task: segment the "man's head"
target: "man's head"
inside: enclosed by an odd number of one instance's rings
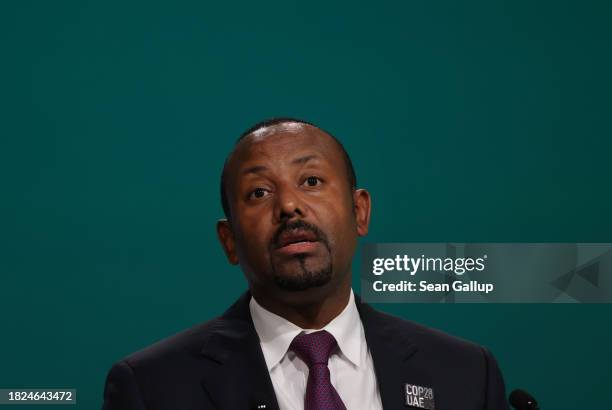
[[[369,193],[355,188],[355,176],[350,159],[341,144],[328,133],[307,122],[291,119],[279,119],[260,123],[246,131],[240,138],[225,162],[221,182],[222,203],[227,219],[219,221],[217,227],[219,238],[231,263],[241,265],[253,294],[265,298],[276,298],[285,303],[311,303],[341,288],[350,288],[350,266],[358,236],[367,234],[370,210]]]
[[[254,133],[261,132],[265,129],[271,131],[272,127],[284,124],[309,125],[325,133],[337,143],[342,154],[347,173],[349,186],[354,190],[357,184],[356,175],[351,159],[341,142],[331,134],[321,129],[312,123],[299,119],[284,117],[264,120],[255,124],[242,133],[236,142],[235,149],[240,142]],[[223,211],[227,219],[230,219],[230,212],[226,188],[227,168],[228,162],[235,150],[227,156],[222,172],[220,187],[220,194]]]

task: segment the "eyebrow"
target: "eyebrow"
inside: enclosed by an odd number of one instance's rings
[[[245,169],[242,171],[242,175],[251,174],[251,173],[256,174],[263,171],[267,171],[269,169],[263,165],[256,165]],[[316,154],[306,155],[292,160],[291,164],[304,164],[309,161],[315,159],[321,158]]]

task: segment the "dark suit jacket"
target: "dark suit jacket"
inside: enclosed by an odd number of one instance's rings
[[[250,295],[248,291],[220,317],[180,333],[132,355],[114,365],[108,375],[105,388],[103,410],[157,410],[254,409],[263,404],[266,410],[279,409],[273,387],[250,315],[249,306]],[[411,322],[377,311],[355,298],[364,328],[367,344],[371,353],[384,410],[407,409],[405,387],[407,383],[433,389],[436,410],[507,410],[503,379],[493,356],[484,348]]]

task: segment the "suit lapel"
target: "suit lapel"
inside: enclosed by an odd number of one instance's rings
[[[216,323],[214,329],[204,343],[201,353],[206,359],[202,384],[217,409],[250,409],[265,404],[265,410],[277,410],[278,406],[273,387],[256,332],[252,323],[248,306],[250,295],[247,291]]]
[[[400,409],[406,410],[405,400],[406,396],[405,389],[405,383],[412,383],[431,387],[431,380],[426,371],[415,364],[414,357],[418,350],[418,346],[414,342],[410,335],[402,334],[393,323],[388,316],[378,312],[356,297],[356,301],[362,321],[368,347],[372,356],[383,407],[386,410]]]
[[[251,294],[247,292],[220,318],[216,322],[201,351],[205,359],[202,384],[217,409],[257,409],[259,405],[265,405],[265,410],[279,410],[274,390],[256,332],[253,325],[248,306]],[[386,410],[405,410],[405,383],[412,383],[424,386],[432,386],[432,381],[425,369],[416,365],[413,359],[419,348],[408,334],[398,332],[393,320],[362,302],[356,295],[356,302],[363,324],[367,344],[372,356],[383,407]]]

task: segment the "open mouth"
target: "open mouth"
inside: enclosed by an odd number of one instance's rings
[[[303,243],[309,243],[318,242],[318,239],[315,233],[310,231],[304,230],[289,230],[282,233],[279,238],[277,242],[277,248],[283,248],[292,245]]]
[[[277,250],[281,253],[289,255],[309,253],[315,251],[319,244],[319,239],[315,233],[307,230],[297,229],[299,230],[287,230],[281,234],[277,243]]]
[[[277,252],[289,256],[301,254],[305,254],[314,253],[318,249],[319,243],[318,241],[313,242],[305,241],[300,242],[296,242],[288,244],[282,247],[277,249]]]

